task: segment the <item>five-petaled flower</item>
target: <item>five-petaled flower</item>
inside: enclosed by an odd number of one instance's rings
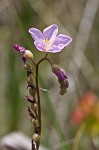
[[[65,47],[69,45],[72,40],[72,38],[63,34],[59,34],[57,37],[58,32],[58,28],[57,25],[53,24],[54,25],[51,25],[43,30],[43,33],[39,30],[35,28],[31,28],[30,27],[29,32],[34,40],[34,44],[36,48],[40,51],[45,52],[49,52],[54,53],[59,52]]]

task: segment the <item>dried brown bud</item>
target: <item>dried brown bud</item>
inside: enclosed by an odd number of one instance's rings
[[[31,104],[35,103],[35,98],[34,100],[32,96],[26,96],[27,100],[31,103],[33,103]]]
[[[30,74],[27,78],[27,81],[28,85],[33,85],[33,79]]]
[[[32,119],[31,120],[32,123],[35,127],[37,125],[38,121],[34,118]]]
[[[30,87],[29,90],[30,95],[34,96],[32,97],[34,98],[36,94],[36,88],[34,87]]]
[[[36,112],[38,108],[38,107],[37,103],[34,103],[33,108],[34,112]]]
[[[58,79],[59,84],[64,87],[67,88],[69,87],[69,83],[67,79],[64,80]]]
[[[29,106],[28,107],[28,114],[33,118],[35,118],[35,116],[31,110]]]
[[[32,68],[30,64],[31,63],[26,62],[23,66],[26,71],[32,72]]]
[[[66,92],[66,88],[62,87],[60,87],[60,95],[64,95],[67,91]]]

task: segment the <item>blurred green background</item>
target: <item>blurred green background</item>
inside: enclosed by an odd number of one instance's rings
[[[99,0],[35,0],[0,0],[0,137],[1,137],[13,131],[21,131],[28,136],[32,137],[33,131],[33,127],[31,124],[30,118],[28,115],[27,110],[28,102],[24,99],[28,92],[26,90],[26,74],[22,67],[22,63],[20,54],[15,51],[12,46],[13,43],[16,43],[32,51],[34,55],[36,61],[43,57],[45,55],[34,48],[33,40],[29,34],[28,31],[29,28],[34,27],[42,30],[46,27],[52,24],[57,24],[59,28],[59,33],[62,33],[72,37],[73,41],[69,46],[59,53],[53,54],[49,54],[49,58],[56,64],[57,64],[66,70],[68,76],[69,84],[69,88],[67,92],[64,96],[59,95],[59,86],[56,78],[51,71],[49,66],[46,62],[42,63],[40,70],[39,79],[41,87],[48,90],[48,92],[41,91],[42,115],[42,136],[41,141],[44,146],[49,148],[59,143],[61,148],[58,149],[71,150],[73,142],[61,145],[61,142],[74,138],[78,127],[71,126],[70,117],[71,113],[77,104],[78,99],[84,95],[88,91],[93,91],[99,97],[99,30]],[[85,142],[88,136],[84,135],[84,139],[82,136],[82,141],[79,149],[88,150],[90,143]]]

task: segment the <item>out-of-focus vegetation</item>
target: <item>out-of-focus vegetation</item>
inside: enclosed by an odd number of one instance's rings
[[[26,88],[25,73],[22,67],[21,55],[14,51],[12,44],[16,42],[20,45],[29,49],[33,52],[35,61],[41,58],[44,54],[35,49],[32,39],[27,30],[31,27],[35,27],[41,30],[48,26],[52,24],[57,24],[59,28],[59,32],[65,34],[70,35],[73,39],[72,44],[59,53],[49,55],[55,64],[57,64],[66,70],[68,75],[69,83],[69,87],[67,92],[65,96],[60,96],[58,92],[59,92],[59,86],[57,82],[57,78],[53,75],[48,64],[44,63],[41,65],[39,77],[40,86],[45,89],[48,89],[48,92],[41,91],[42,115],[42,134],[41,143],[46,147],[50,149],[75,150],[88,150],[88,149],[92,150],[99,149],[99,144],[96,142],[99,141],[99,111],[96,111],[97,121],[95,128],[96,130],[90,132],[86,132],[85,121],[83,120],[79,124],[73,125],[71,121],[71,115],[75,109],[79,104],[79,102],[84,95],[90,90],[97,98],[97,105],[99,101],[99,51],[98,47],[99,43],[99,0],[52,0],[11,0],[1,0],[0,3],[0,84],[0,134],[1,138],[3,135],[13,131],[19,130],[31,137],[33,132],[33,128],[29,117],[27,111],[28,102],[25,100],[26,92]],[[89,125],[90,127],[96,120],[90,118]],[[75,141],[75,136],[77,138]],[[92,112],[90,115],[92,116]]]

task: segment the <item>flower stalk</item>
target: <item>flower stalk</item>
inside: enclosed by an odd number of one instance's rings
[[[62,34],[59,34],[57,37],[58,29],[57,25],[55,25],[55,24],[48,27],[43,30],[43,33],[39,30],[35,28],[31,28],[30,27],[29,32],[34,40],[34,44],[35,46],[38,50],[46,53],[45,56],[36,63],[34,60],[32,52],[17,44],[13,44],[13,46],[15,49],[17,51],[23,54],[22,58],[23,64],[23,68],[25,69],[27,76],[27,88],[29,91],[29,95],[27,96],[26,97],[28,101],[31,105],[31,106],[32,107],[28,106],[28,113],[31,118],[31,121],[34,127],[34,133],[32,139],[32,150],[39,150],[41,134],[41,106],[40,93],[39,88],[40,90],[39,83],[39,67],[42,62],[46,60],[51,66],[52,70],[53,73],[58,77],[58,81],[60,86],[60,94],[63,95],[65,94],[68,87],[68,79],[66,75],[65,71],[56,65],[54,65],[50,59],[48,57],[48,52],[55,53],[59,52],[65,47],[69,45],[72,40],[70,37]],[[35,69],[33,69],[32,65],[27,61],[30,60],[31,60],[35,67]]]
[[[39,135],[41,135],[41,110],[40,97],[39,89],[38,76],[39,67],[39,63],[37,63],[36,68],[36,88],[38,101],[38,122],[40,127],[39,131]]]
[[[38,61],[38,63],[36,65],[36,74],[35,78],[36,82],[36,87],[37,97],[38,101],[37,99],[38,109],[38,120],[39,132],[38,130],[39,138],[39,142],[38,140],[36,144],[37,146],[37,150],[39,149],[40,142],[41,130],[41,108],[40,95],[39,88],[40,90],[39,85],[38,77],[39,75],[39,67],[40,63],[44,61],[45,60],[47,60],[51,66],[53,63],[49,60],[51,59],[47,58],[48,53],[47,55],[46,53],[45,57]]]

